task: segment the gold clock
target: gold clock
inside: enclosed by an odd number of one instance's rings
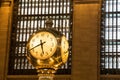
[[[57,40],[55,36],[50,32],[46,30],[42,30],[44,31],[40,31],[36,33],[29,39],[28,43],[27,47],[28,46],[29,51],[34,58],[39,59],[46,59],[50,57],[55,53],[57,46]]]
[[[27,57],[30,63],[36,68],[38,73],[39,79],[43,79],[42,78],[41,76],[45,77],[44,79],[46,80],[46,76],[51,77],[52,75],[52,78],[54,74],[61,65],[65,64],[66,60],[67,62],[69,52],[68,49],[69,49],[69,45],[67,40],[65,36],[58,31],[52,28],[52,20],[47,19],[46,24],[46,28],[41,29],[36,32],[31,36],[30,37],[28,40],[27,45],[27,51],[28,49]],[[52,80],[52,79],[53,78],[49,79]]]

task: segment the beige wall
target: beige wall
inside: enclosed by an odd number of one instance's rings
[[[5,80],[5,76],[7,61],[7,55],[8,55],[7,53],[8,49],[7,51],[8,43],[7,45],[8,41],[8,30],[10,26],[10,10],[11,8],[9,3],[8,2],[3,4],[2,3],[2,7],[0,7],[0,80]]]
[[[99,2],[95,2],[93,3],[91,2],[87,3],[89,2],[84,3],[84,4],[80,2],[79,4],[75,4],[74,7],[74,26],[73,33],[74,31],[73,36],[73,48],[74,46],[73,51],[73,80],[97,80],[98,71],[97,67],[98,63],[97,55],[98,57],[98,38],[99,34],[98,36],[99,26]]]
[[[98,56],[99,52],[98,48],[99,34],[99,17],[100,17],[99,13],[100,9],[100,5],[99,0],[74,0],[74,5],[73,16],[74,20],[73,33],[73,44],[72,61],[72,72],[71,76],[56,76],[59,77],[71,77],[72,79],[73,80],[99,80],[99,70],[97,64],[98,66]],[[28,77],[22,76],[18,76],[20,77],[14,76],[7,76],[5,75],[7,71],[6,69],[7,63],[7,58],[8,54],[7,52],[8,50],[7,45],[10,45],[6,43],[10,42],[9,41],[8,35],[10,27],[10,23],[11,9],[12,5],[5,5],[0,8],[0,80],[6,80],[4,79],[11,80],[20,80],[19,78],[23,78],[21,80],[37,80],[36,76],[26,76]],[[62,80],[62,78],[60,79]],[[9,78],[6,78],[7,77]],[[30,79],[31,78],[33,79]]]

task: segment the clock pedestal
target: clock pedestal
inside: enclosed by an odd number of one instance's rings
[[[54,80],[54,74],[56,71],[56,70],[48,68],[50,69],[48,69],[44,68],[46,69],[39,69],[37,70],[39,79],[37,80]]]
[[[52,74],[53,75],[47,74],[38,74],[39,79],[37,80],[54,80],[54,75]]]
[[[43,75],[45,74],[38,74],[39,78],[38,80],[54,80],[54,75],[47,74]]]

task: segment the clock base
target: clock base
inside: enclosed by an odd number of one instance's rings
[[[46,69],[42,69],[44,68],[40,69],[37,70],[39,78],[38,80],[54,80],[54,72],[55,74],[56,70],[50,68]]]
[[[54,77],[50,76],[39,76],[39,79],[37,80],[54,80]]]

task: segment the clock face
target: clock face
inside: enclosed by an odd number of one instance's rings
[[[61,47],[61,51],[62,59],[64,63],[67,61],[68,57],[68,52],[69,54],[68,47],[69,49],[69,44],[65,36],[62,36]]]
[[[55,53],[57,46],[57,42],[56,37],[51,33],[46,31],[42,31],[40,32],[39,32],[33,35],[30,40],[28,46],[29,51],[33,57],[37,58],[38,59],[46,59],[53,55]]]

